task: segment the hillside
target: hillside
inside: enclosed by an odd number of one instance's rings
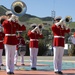
[[[35,18],[33,19],[38,18],[39,20],[46,21],[51,21],[52,19],[52,17],[47,17],[41,18],[33,15],[27,14],[26,14],[21,17],[19,17],[20,21],[25,22],[23,21],[28,21],[32,18]],[[4,13],[8,10],[10,9],[8,9],[2,5],[0,5],[0,16],[6,14]]]
[[[23,16],[19,17],[19,20],[25,24],[25,26],[26,24],[28,28],[30,24],[35,23],[39,24],[42,23],[44,24],[46,29],[49,29],[51,27],[48,27],[52,25],[52,22],[53,18],[48,16],[49,17],[45,17],[41,18],[30,14],[26,14]],[[5,15],[5,12],[8,10],[10,9],[8,9],[2,5],[0,5],[0,16],[3,15]],[[73,28],[74,30],[75,26],[75,22],[72,22],[70,25],[71,30]]]

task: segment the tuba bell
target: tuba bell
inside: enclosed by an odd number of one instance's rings
[[[19,0],[15,1],[14,1],[11,6],[11,10],[13,13],[14,14],[17,16],[22,16],[26,13],[27,9],[27,7],[25,3]]]

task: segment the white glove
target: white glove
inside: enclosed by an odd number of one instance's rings
[[[39,29],[38,27],[37,32],[37,33],[42,34],[42,29]]]
[[[63,21],[63,26],[67,29],[65,30],[69,29],[69,24],[67,24],[65,23],[67,22]]]
[[[18,17],[14,15],[12,15],[10,19],[7,20],[10,21],[16,22],[16,21]]]
[[[66,27],[66,25],[65,21],[62,21],[60,25],[61,25],[61,29],[62,28]]]
[[[40,34],[42,34],[42,30],[40,30]]]
[[[70,27],[66,26],[66,30],[70,29],[68,28]]]
[[[59,22],[55,23],[56,26],[59,26],[63,21],[63,20],[62,18]]]

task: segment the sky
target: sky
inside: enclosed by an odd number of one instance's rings
[[[20,0],[22,1],[27,5],[27,9],[26,13],[29,14],[39,17],[42,17],[40,18],[45,17],[46,17],[50,16],[48,17],[52,16],[51,12],[54,11],[55,11],[55,16],[61,16],[64,20],[66,16],[71,16],[74,22],[75,20],[75,0]],[[6,8],[11,9],[11,6],[14,1],[17,1],[15,0],[0,0],[0,5],[4,5]]]

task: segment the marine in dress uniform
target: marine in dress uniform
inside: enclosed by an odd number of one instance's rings
[[[65,40],[64,42],[65,36],[64,38],[65,34],[65,33],[69,33],[70,31],[70,30],[66,25],[65,27],[65,22],[63,21],[61,16],[59,16],[55,18],[55,23],[52,25],[51,29],[52,27],[53,34],[54,36],[53,43],[54,55],[53,60],[54,68],[54,72],[58,74],[62,74],[62,59],[64,51],[64,44]]]
[[[0,70],[2,65],[3,67],[2,59],[2,55],[4,47],[3,41],[4,37],[4,34],[2,30],[2,26],[0,26]]]
[[[29,47],[30,51],[30,62],[31,68],[32,70],[36,70],[37,59],[38,51],[38,46],[39,38],[42,38],[43,37],[42,33],[39,32],[39,29],[36,24],[32,24],[31,26],[33,29],[28,31],[28,35],[30,39]]]
[[[16,48],[17,40],[16,35],[16,31],[17,31],[20,30],[18,31],[23,30],[21,31],[25,30],[25,26],[24,25],[20,26],[20,24],[16,22],[15,21],[15,17],[14,19],[15,15],[14,14],[13,16],[11,11],[7,11],[6,14],[7,18],[2,24],[4,31],[5,35],[3,43],[4,43],[5,50],[6,54],[6,70],[7,74],[14,74],[14,57]]]
[[[16,65],[17,63],[18,55],[19,45],[21,45],[26,46],[24,38],[22,36],[22,31],[18,32],[16,33],[18,33],[17,37],[18,43],[16,47],[14,60],[14,64]],[[25,65],[24,62],[24,56],[25,55],[21,54],[21,65]]]

